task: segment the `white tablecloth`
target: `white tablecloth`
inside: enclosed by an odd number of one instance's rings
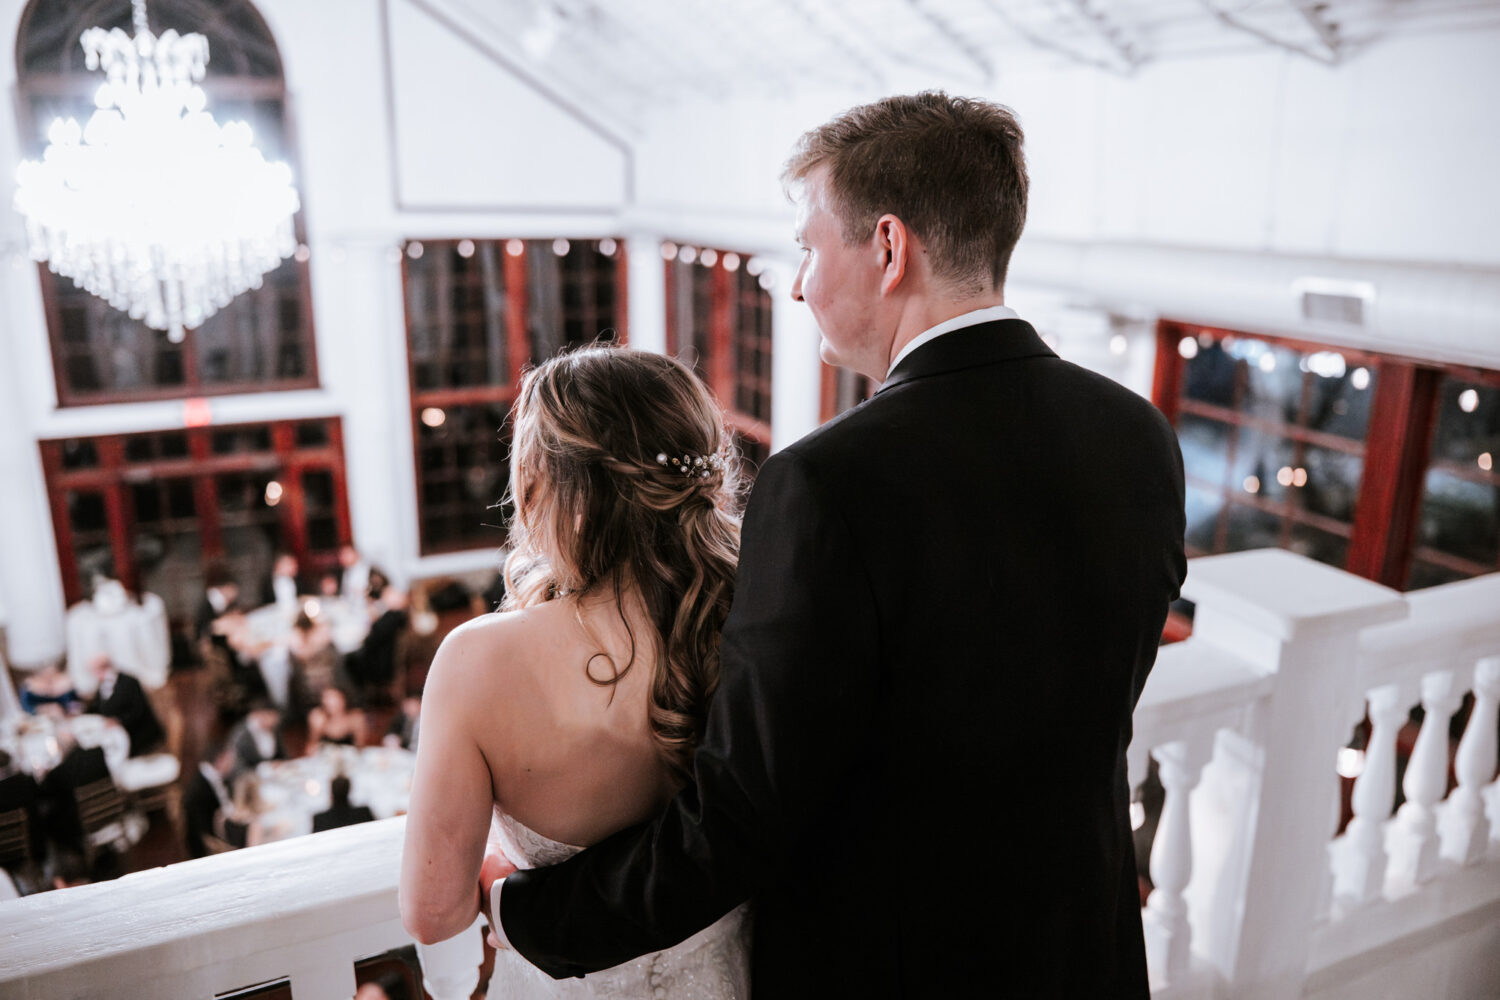
[[[350,803],[368,806],[378,820],[402,814],[408,809],[415,755],[407,750],[383,746],[362,748],[324,745],[312,756],[288,761],[262,762],[256,769],[264,809],[259,818],[266,841],[311,833],[313,816],[331,807],[330,784],[335,775],[342,772],[351,779]]]
[[[329,626],[335,648],[341,653],[347,654],[360,648],[369,629],[369,621],[362,604],[356,604],[340,598],[309,598],[300,605],[269,604],[250,612],[245,616],[251,638],[272,644],[258,656],[258,664],[271,698],[284,709],[289,705],[291,664],[288,646],[296,617],[301,607],[307,607],[310,614],[316,610],[316,618]]]
[[[159,595],[142,594],[140,603],[127,602],[117,607],[85,601],[74,605],[66,615],[67,670],[79,697],[88,698],[97,688],[97,680],[88,666],[98,654],[108,655],[120,671],[133,675],[149,691],[165,685],[170,665],[170,637],[165,607]]]
[[[110,772],[116,772],[129,756],[129,736],[121,727],[109,724],[104,717],[96,715],[81,715],[60,720],[47,716],[24,716],[0,722],[0,746],[11,754],[20,768],[39,777],[62,760],[60,736],[67,731],[84,748],[102,747]]]

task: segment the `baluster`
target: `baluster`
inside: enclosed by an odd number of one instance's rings
[[[1500,715],[1500,657],[1486,657],[1477,664],[1474,676],[1474,702],[1467,726],[1460,742],[1455,765],[1458,785],[1450,797],[1443,817],[1441,856],[1464,865],[1476,864],[1486,854],[1492,825],[1485,812],[1484,795],[1486,787],[1495,776],[1497,765],[1497,719]]]
[[[1367,696],[1371,728],[1363,771],[1355,782],[1352,798],[1353,819],[1332,851],[1334,894],[1357,902],[1368,901],[1383,891],[1387,858],[1384,845],[1384,823],[1389,817],[1394,802],[1396,761],[1395,747],[1398,731],[1407,714],[1397,686],[1389,685],[1371,690]]]
[[[485,918],[481,914],[468,929],[453,937],[435,944],[416,946],[425,990],[435,1000],[467,1000],[478,986],[480,966],[483,960],[483,941],[481,928],[485,927]]]
[[[1435,875],[1439,846],[1436,824],[1436,805],[1446,794],[1450,720],[1462,697],[1456,692],[1452,671],[1441,671],[1424,675],[1421,684],[1423,722],[1402,783],[1406,798],[1397,815],[1392,870],[1418,884],[1428,881]]]
[[[1191,951],[1191,931],[1183,892],[1191,879],[1193,860],[1190,824],[1190,793],[1198,783],[1212,745],[1211,734],[1181,741],[1174,741],[1154,749],[1151,754],[1159,764],[1158,776],[1165,791],[1163,809],[1151,851],[1150,870],[1154,889],[1148,900],[1143,918],[1149,966],[1153,983],[1161,985],[1181,976],[1188,969]]]

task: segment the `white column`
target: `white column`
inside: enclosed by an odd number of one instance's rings
[[[1436,807],[1447,791],[1447,778],[1450,719],[1461,699],[1450,670],[1425,674],[1421,685],[1424,719],[1403,780],[1403,789],[1406,799],[1396,816],[1391,864],[1393,873],[1414,883],[1427,882],[1435,873],[1439,848]]]
[[[628,336],[631,347],[660,353],[666,350],[666,329],[665,271],[660,252],[660,235],[652,232],[632,232],[627,235],[626,246],[628,257]]]
[[[821,400],[821,367],[818,354],[819,334],[811,313],[804,304],[792,300],[790,292],[796,273],[793,265],[763,257],[774,282],[770,290],[773,301],[773,350],[772,451],[779,450],[818,428]]]
[[[1355,782],[1352,799],[1353,817],[1343,836],[1329,846],[1334,895],[1355,902],[1363,902],[1377,897],[1383,892],[1387,862],[1384,841],[1384,830],[1394,802],[1396,763],[1396,738],[1407,711],[1398,686],[1388,685],[1369,691],[1368,698],[1371,733],[1367,743],[1364,768]]]
[[[1455,766],[1458,786],[1450,796],[1443,816],[1441,856],[1464,865],[1474,865],[1486,855],[1490,837],[1490,822],[1485,812],[1484,791],[1495,776],[1497,765],[1497,716],[1500,712],[1500,657],[1486,657],[1477,664],[1474,676],[1474,704],[1458,750]]]
[[[1162,814],[1151,851],[1150,870],[1153,887],[1143,918],[1148,965],[1153,985],[1163,985],[1181,977],[1189,969],[1192,939],[1187,904],[1182,893],[1192,877],[1193,855],[1189,808],[1191,791],[1196,787],[1212,748],[1212,733],[1187,740],[1170,742],[1153,750],[1165,794]]]
[[[486,920],[481,913],[469,928],[452,938],[430,945],[416,945],[425,990],[436,1000],[467,1000],[478,986],[480,965],[483,961],[483,930]]]

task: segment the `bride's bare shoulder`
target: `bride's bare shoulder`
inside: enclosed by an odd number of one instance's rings
[[[549,620],[555,615],[549,604],[516,611],[485,614],[457,626],[443,640],[434,658],[429,676],[461,680],[470,684],[491,681],[515,681],[533,663],[536,644],[550,632]]]

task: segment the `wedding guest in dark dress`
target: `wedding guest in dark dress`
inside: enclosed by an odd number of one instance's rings
[[[90,667],[99,681],[97,692],[89,703],[89,710],[114,721],[124,728],[130,739],[130,757],[150,752],[160,745],[165,737],[165,732],[141,684],[133,676],[119,671],[107,655],[100,654],[91,661]]]
[[[308,718],[307,754],[311,755],[316,752],[320,744],[326,743],[340,745],[361,746],[364,742],[366,723],[365,715],[361,710],[349,707],[348,693],[337,687],[330,687],[324,691],[319,705],[310,711]]]
[[[313,833],[372,821],[376,818],[367,806],[353,806],[349,800],[351,785],[350,779],[343,775],[337,775],[332,779],[330,788],[331,805],[329,810],[316,814],[313,818]]]

